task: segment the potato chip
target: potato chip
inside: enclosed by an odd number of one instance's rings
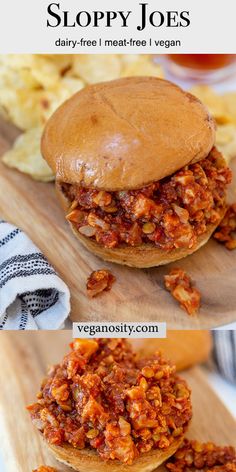
[[[233,140],[236,134],[236,127],[234,124],[230,123],[227,124],[219,125],[218,124],[216,135],[217,143],[221,145],[227,144]]]
[[[30,94],[26,89],[17,90],[15,100],[14,106],[12,106],[9,112],[10,117],[13,123],[21,129],[24,130],[28,130],[32,128],[37,126],[42,123],[42,114],[41,107],[42,95],[42,91],[32,91]]]
[[[68,95],[68,97],[82,89],[85,85],[85,83],[81,80],[77,78],[68,75],[64,77],[63,77],[60,82],[60,87],[63,88]]]
[[[135,60],[129,62],[125,64],[122,70],[121,76],[123,77],[138,76],[144,76],[163,77],[163,71],[160,65],[156,64],[149,56],[140,56]]]
[[[16,70],[20,70],[24,68],[30,68],[32,64],[33,59],[33,55],[31,54],[8,54],[4,55],[1,55],[0,58],[1,64],[6,67],[10,69]]]
[[[213,89],[205,85],[199,85],[192,88],[191,92],[201,100],[208,108],[212,115],[215,119],[217,124],[216,137],[216,145],[223,154],[229,164],[231,158],[236,157],[236,93],[228,93],[221,95],[217,94]]]
[[[28,129],[38,125],[40,121],[40,110],[39,103],[42,91],[38,89],[29,89],[25,83],[23,78],[16,70],[6,68],[8,67],[1,67],[0,82],[0,105],[5,111],[10,121],[21,129]]]
[[[75,55],[72,70],[72,74],[80,78],[84,81],[89,84],[115,79],[120,77],[121,71],[121,62],[118,55],[102,55]]]
[[[53,62],[56,66],[60,74],[64,75],[71,67],[72,69],[74,55],[70,54],[41,54],[40,56],[45,58]]]
[[[42,57],[35,55],[33,59],[32,67],[31,72],[32,70],[32,76],[37,80],[38,84],[45,88],[53,88],[60,78],[60,72],[56,65],[51,61]]]
[[[223,95],[223,99],[225,106],[226,111],[234,122],[236,125],[236,92],[231,92]]]
[[[158,64],[154,62],[152,56],[148,55],[130,54],[121,54],[118,56],[121,64],[121,70],[120,77],[137,76],[146,76],[144,75],[151,76],[164,77],[164,73],[162,67]]]
[[[137,61],[139,58],[140,57],[139,54],[120,54],[119,57],[123,65],[129,64]]]
[[[54,180],[54,176],[50,168],[46,162],[42,157],[40,150],[40,143],[42,132],[42,128],[38,127],[39,128],[34,128],[24,133],[18,137],[14,144],[13,148],[8,151],[3,155],[2,160],[7,166],[17,169],[29,175],[36,180],[47,182]]]
[[[206,85],[197,85],[190,90],[190,92],[201,100],[207,107],[212,115],[215,119],[217,123],[221,124],[233,122],[230,113],[228,113],[225,104],[223,95],[218,95],[212,88]]]
[[[5,121],[9,121],[9,116],[6,109],[1,105],[0,106],[0,115]]]
[[[44,91],[41,96],[40,104],[41,108],[41,120],[44,124],[52,114],[62,103],[84,87],[84,83],[79,79],[65,76],[61,80],[56,86],[53,90]]]
[[[217,127],[216,138],[216,145],[217,147],[222,153],[226,159],[228,164],[232,158],[236,157],[236,126],[232,124],[226,124],[224,125],[220,125]]]
[[[36,86],[42,86],[46,88],[54,86],[56,81],[58,81],[60,77],[60,73],[59,69],[55,63],[47,57],[35,54],[23,54],[17,55],[11,54],[6,56],[3,60],[3,64],[9,68],[10,68],[21,73],[26,70],[30,76],[34,79]]]
[[[37,90],[40,88],[40,84],[39,83],[33,75],[31,70],[27,68],[23,68],[16,72],[18,72],[18,78],[22,81],[23,87],[26,87],[31,90]]]
[[[11,68],[7,68],[5,60],[4,65],[1,69],[0,80],[0,112],[6,118],[22,130],[27,130],[33,127],[42,126],[59,105],[84,86],[84,82],[77,78],[68,76],[60,77],[60,80],[55,80],[54,86],[39,86],[39,82],[35,78],[37,74],[32,74],[26,67],[18,70]]]

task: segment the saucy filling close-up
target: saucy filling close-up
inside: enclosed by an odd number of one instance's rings
[[[175,367],[163,359],[159,353],[147,360],[138,360],[126,340],[122,339],[99,339],[97,340],[75,340],[71,345],[72,351],[64,357],[61,364],[52,367],[42,384],[37,402],[28,407],[33,423],[43,434],[49,443],[62,446],[67,443],[76,448],[90,448],[95,449],[103,460],[114,459],[130,464],[142,453],[155,449],[164,450],[183,434],[192,416],[190,391],[185,381],[177,376],[175,372]]]
[[[236,472],[236,452],[234,447],[230,446],[218,446],[211,442],[201,443],[198,441],[185,439],[182,445],[172,457],[166,465],[167,469],[171,472],[181,472],[201,470],[203,472]]]
[[[70,209],[67,218],[81,234],[95,240],[101,245],[107,248],[115,248],[121,245],[134,246],[148,243],[167,251],[177,248],[192,248],[196,243],[198,237],[207,231],[207,226],[212,224],[216,225],[222,217],[221,211],[225,204],[226,186],[231,180],[231,173],[220,153],[214,147],[208,157],[201,161],[184,167],[171,176],[136,190],[110,192],[81,187],[77,185],[63,183],[61,186],[64,193],[71,203]]]

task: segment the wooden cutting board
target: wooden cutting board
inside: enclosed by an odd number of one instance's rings
[[[60,360],[67,349],[67,345],[70,339],[71,332],[35,332],[9,333],[1,332],[0,357],[0,437],[1,451],[4,457],[7,472],[28,472],[42,464],[56,466],[56,462],[46,448],[45,444],[32,424],[25,406],[35,400],[35,395],[39,388],[40,382],[45,373],[47,366]],[[203,368],[196,367],[182,373],[192,389],[193,411],[193,419],[188,433],[188,437],[206,441],[210,440],[222,445],[232,444],[236,447],[236,422],[218,398],[209,385]],[[68,472],[72,469],[58,464],[59,471]]]
[[[0,216],[22,228],[47,257],[69,287],[71,294],[71,320],[76,321],[88,320],[105,321],[166,321],[171,329],[190,328],[194,329],[216,327],[236,320],[236,292],[235,288],[236,272],[236,251],[230,252],[216,242],[212,240],[195,254],[183,260],[172,265],[186,269],[196,283],[202,295],[202,307],[198,316],[191,317],[181,310],[178,305],[164,288],[163,281],[163,276],[169,271],[171,266],[142,270],[135,269],[104,262],[93,255],[83,248],[71,232],[56,198],[54,185],[36,182],[29,177],[6,167],[0,161]],[[92,270],[108,267],[116,277],[117,281],[111,290],[92,300],[87,298],[85,286],[87,278]],[[0,122],[0,155],[11,146],[18,132],[9,125]],[[231,198],[235,200],[236,194],[236,182],[231,188]],[[236,175],[236,161],[234,167]]]

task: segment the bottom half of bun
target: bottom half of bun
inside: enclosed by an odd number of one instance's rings
[[[108,470],[111,472],[151,472],[166,461],[170,457],[174,454],[181,444],[183,440],[183,435],[177,439],[166,449],[154,449],[146,453],[141,454],[133,463],[132,465],[127,465],[116,460],[103,461],[99,456],[96,451],[88,449],[78,449],[69,445],[59,446],[47,443],[47,445],[57,460],[67,465],[80,472],[107,472]]]
[[[196,244],[190,248],[177,248],[170,251],[166,251],[157,247],[153,244],[143,244],[139,246],[130,246],[124,245],[114,248],[107,248],[99,244],[94,240],[83,235],[78,231],[73,223],[69,223],[72,230],[75,235],[86,248],[95,255],[106,261],[137,268],[149,268],[167,264],[181,259],[193,253],[206,244],[215,230],[219,223],[215,224],[209,224],[205,233],[201,234],[197,239]],[[69,202],[57,184],[56,186],[57,194],[63,208],[67,212],[69,208]],[[226,210],[226,206],[221,208],[220,213],[220,218],[223,219]]]

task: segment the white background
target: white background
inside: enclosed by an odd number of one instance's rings
[[[186,28],[155,28],[151,26],[144,32],[137,31],[137,26],[140,22],[140,8],[138,0],[87,0],[6,0],[1,4],[0,19],[0,53],[83,53],[109,53],[113,52],[128,53],[165,53],[172,52],[191,53],[236,53],[235,27],[236,11],[236,0],[226,0],[222,1],[210,0],[142,0],[149,5],[149,11],[184,10],[190,11],[191,25]],[[132,14],[129,18],[129,28],[121,28],[118,23],[111,28],[79,28],[46,28],[47,17],[47,6],[53,2],[60,3],[61,10],[69,10],[74,17],[77,11],[110,10],[132,10]],[[64,49],[56,47],[53,42],[60,37],[73,39],[88,38],[92,39],[101,37],[112,39],[130,38],[147,39],[151,37],[157,39],[179,39],[183,42],[181,49],[177,48],[171,49],[153,47],[139,48],[88,48]]]

